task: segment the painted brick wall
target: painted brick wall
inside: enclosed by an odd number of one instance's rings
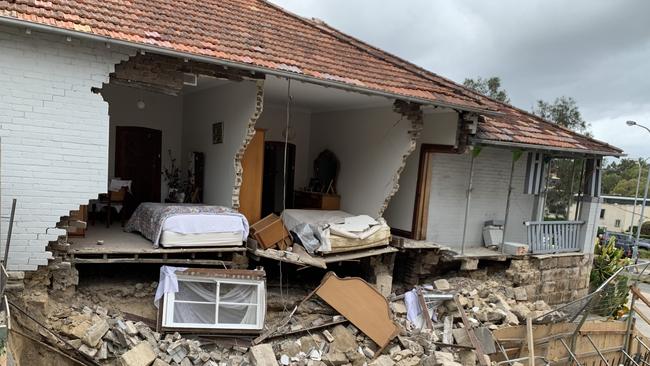
[[[12,197],[17,198],[18,202],[8,264],[10,270],[34,270],[40,265],[46,265],[51,254],[45,250],[48,241],[55,240],[61,231],[53,228],[60,218],[106,189],[108,162],[108,106],[101,96],[91,93],[91,87],[101,87],[116,63],[128,58],[129,50],[122,48],[107,48],[104,44],[82,41],[73,38],[69,42],[64,36],[34,32],[28,35],[24,29],[0,26],[0,41],[0,172],[2,220],[0,234],[4,245]]]
[[[469,177],[470,155],[466,154],[435,154],[432,160],[432,176],[427,235],[427,240],[459,249],[462,241],[463,223],[466,200],[465,196]],[[511,160],[511,152],[504,149],[484,148],[475,160],[473,189],[468,220],[466,247],[482,246],[482,228],[485,221],[505,218],[505,209]],[[524,220],[530,220],[535,196],[523,194],[526,161],[523,156],[516,162],[513,177],[513,189],[511,200],[508,234],[505,240],[526,243]]]

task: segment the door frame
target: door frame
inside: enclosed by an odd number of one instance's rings
[[[113,176],[117,177],[122,168],[120,159],[118,159],[118,153],[122,148],[123,141],[120,138],[119,130],[140,130],[156,134],[159,138],[160,142],[160,149],[155,164],[158,171],[162,172],[162,152],[163,148],[162,143],[162,130],[147,127],[126,125],[117,125],[115,128],[115,138],[113,158],[114,158]],[[157,187],[152,187],[153,190],[152,197],[157,197],[156,203],[161,200],[161,194],[162,176],[160,173]]]
[[[420,148],[419,164],[414,203],[411,232],[406,234],[410,234],[410,239],[417,240],[425,240],[427,233],[429,205],[431,187],[432,171],[432,160],[433,154],[460,154],[458,147],[450,145],[430,144],[422,144]]]

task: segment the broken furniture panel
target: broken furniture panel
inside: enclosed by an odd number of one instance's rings
[[[290,236],[281,219],[276,214],[271,214],[250,226],[250,234],[262,248],[267,249],[277,246],[282,250],[291,245],[291,241]]]
[[[399,327],[392,319],[388,302],[376,289],[360,278],[354,277],[340,279],[332,272],[328,272],[317,289],[312,293],[317,295],[348,320],[383,349],[395,337],[399,334]],[[303,301],[308,299],[311,295]]]
[[[165,267],[161,268],[161,276],[156,297],[156,301],[162,296],[162,305],[159,309],[159,323],[161,331],[170,331],[202,333],[258,333],[262,331],[266,312],[266,301],[265,272],[261,270],[239,270]]]

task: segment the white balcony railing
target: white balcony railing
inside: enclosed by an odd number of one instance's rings
[[[527,229],[527,236],[530,252],[534,254],[569,252],[577,252],[582,250],[579,240],[580,229],[584,222],[582,221],[529,221],[524,223]]]

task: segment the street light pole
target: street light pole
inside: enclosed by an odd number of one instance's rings
[[[638,170],[639,168],[636,188],[634,202],[631,221],[630,225],[629,234],[628,236],[630,240],[633,234],[634,218],[635,220],[636,213],[636,209],[639,192],[640,181],[642,172],[641,158],[639,158],[638,163]]]
[[[645,187],[644,194],[644,198],[643,198],[639,221],[637,228],[636,236],[634,246],[634,260],[636,264],[638,261],[638,244],[640,237],[641,228],[643,224],[644,220],[644,213],[647,201],[648,193],[648,188],[650,181],[650,169],[649,167]],[[645,126],[641,125],[634,121],[628,121],[625,123],[629,126],[636,126],[640,127],[644,129],[650,133],[650,129]]]
[[[650,169],[648,169],[648,173],[645,188],[644,197],[642,203],[642,207],[641,209],[639,222],[637,228],[635,243],[634,250],[635,248],[635,264],[638,260],[638,244],[640,237],[641,228],[643,224],[644,220],[644,212],[646,205],[648,194],[648,184],[650,181]]]

